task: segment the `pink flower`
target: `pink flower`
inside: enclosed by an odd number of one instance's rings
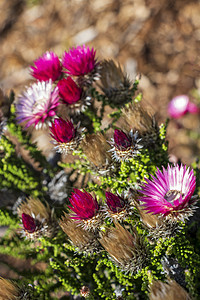
[[[177,96],[171,100],[168,106],[168,112],[171,118],[179,118],[189,112],[190,113],[194,114],[199,112],[199,108],[193,103],[189,101],[189,97],[185,95],[179,95],[181,96]]]
[[[67,69],[66,73],[75,76],[80,76],[85,75],[89,73],[94,70],[97,64],[96,61],[95,57],[96,53],[92,47],[91,51],[88,46],[87,48],[84,44],[83,46],[78,46],[77,48],[73,48],[68,51],[70,52],[65,52],[63,56],[62,62],[65,69],[66,68]]]
[[[16,105],[16,110],[17,120],[19,123],[23,122],[27,122],[26,127],[33,125],[37,128],[41,127],[44,123],[49,121],[56,113],[57,106],[59,105],[59,101],[58,88],[52,89],[52,84],[51,79],[48,83],[43,81],[34,84],[30,87],[19,97],[19,101]]]
[[[121,130],[115,129],[114,134],[114,139],[115,145],[118,149],[122,151],[127,149],[131,147],[132,143],[131,139]]]
[[[94,217],[97,213],[99,209],[99,206],[95,196],[95,198],[92,197],[92,195],[84,190],[84,192],[81,191],[77,189],[74,189],[74,193],[72,193],[71,197],[69,200],[72,206],[67,206],[76,214],[73,214],[71,218],[73,219],[82,220],[86,220]]]
[[[180,213],[180,220],[182,214],[189,212],[191,216],[189,208],[194,202],[192,196],[194,192],[196,184],[196,179],[194,175],[193,170],[186,169],[186,166],[175,165],[172,167],[168,166],[167,171],[163,166],[163,173],[158,168],[156,173],[156,177],[152,176],[152,180],[147,179],[140,193],[145,194],[139,200],[145,203],[142,205],[148,213],[157,214],[162,214],[165,216],[172,215],[178,218]]]
[[[58,57],[54,52],[46,52],[39,58],[34,62],[35,66],[31,66],[32,72],[32,76],[40,81],[47,81],[50,79],[52,79],[52,81],[55,81],[61,76],[62,72],[62,67]]]
[[[71,104],[75,103],[81,99],[82,89],[78,87],[76,83],[73,81],[71,77],[66,78],[68,79],[63,79],[58,82],[59,94],[63,101],[70,105]]]
[[[50,129],[52,138],[58,142],[59,143],[68,143],[73,139],[75,138],[76,134],[76,130],[73,125],[71,121],[66,121],[61,118],[54,120],[54,124],[52,121]]]
[[[106,192],[105,194],[106,198],[106,202],[108,206],[110,211],[114,213],[117,213],[124,209],[125,205],[125,201],[120,197],[110,192]]]
[[[26,230],[28,233],[32,233],[36,231],[36,226],[37,228],[34,218],[27,214],[23,213],[22,214],[22,221],[25,232]]]

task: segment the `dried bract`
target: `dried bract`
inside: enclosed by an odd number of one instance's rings
[[[133,233],[133,235],[128,231],[122,227],[119,223],[115,223],[115,227],[110,227],[107,232],[103,233],[100,242],[109,254],[119,266],[123,270],[129,272],[135,272],[140,269],[141,269],[144,264],[147,257],[145,245],[142,239],[138,236],[136,232]]]
[[[81,144],[83,151],[87,158],[92,164],[95,170],[101,174],[106,174],[110,172],[112,168],[112,157],[110,151],[109,153],[110,147],[104,135],[100,133],[96,133],[98,134],[93,134],[87,135]]]
[[[168,282],[166,283],[159,281],[153,280],[152,285],[151,283],[150,290],[149,299],[152,300],[191,300],[190,296],[188,294],[176,281],[172,280],[168,280]]]
[[[78,251],[86,253],[89,253],[98,252],[100,248],[100,245],[94,233],[90,231],[88,231],[82,228],[82,226],[70,218],[69,214],[66,214],[64,211],[64,216],[62,216],[60,221],[59,224],[62,229],[67,235],[71,241],[74,246],[78,248]]]
[[[122,70],[119,64],[118,67],[113,60],[105,60],[101,63],[100,76],[100,82],[99,86],[104,94],[106,95],[109,101],[110,105],[119,106],[121,106],[130,101],[131,97],[131,90],[130,92],[131,83],[127,76]]]

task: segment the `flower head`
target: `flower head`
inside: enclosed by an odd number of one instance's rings
[[[142,190],[139,191],[144,195],[138,200],[144,202],[143,206],[145,210],[149,213],[156,214],[162,214],[166,216],[172,217],[172,219],[180,219],[182,220],[192,214],[192,210],[191,205],[196,202],[192,196],[195,190],[196,180],[194,175],[193,170],[186,169],[186,166],[180,166],[176,165],[172,167],[168,166],[167,171],[163,166],[163,174],[158,168],[156,173],[156,177],[152,176],[152,180],[146,179],[147,183],[145,183]]]
[[[50,128],[51,134],[51,136],[59,143],[69,143],[74,137],[75,139],[76,131],[71,121],[66,121],[61,118],[57,118],[59,119],[55,119],[54,122],[53,121]]]
[[[84,192],[81,191],[77,189],[74,189],[74,194],[73,192],[70,199],[69,197],[69,200],[71,204],[72,205],[67,207],[71,208],[69,209],[75,213],[71,214],[71,218],[76,220],[80,222],[82,221],[86,229],[91,229],[89,228],[96,227],[98,223],[99,225],[100,218],[98,213],[99,211],[99,205],[97,201],[96,196],[95,198],[89,193],[84,190]]]
[[[180,95],[175,97],[170,101],[170,102],[168,106],[168,112],[171,118],[175,118],[176,119],[181,117],[187,113],[189,112],[193,114],[197,113],[200,111],[198,107],[193,103],[189,101],[189,97],[185,95]]]
[[[87,48],[84,44],[83,46],[79,46],[75,48],[70,49],[69,52],[65,52],[63,56],[62,62],[64,67],[67,69],[66,73],[73,76],[82,76],[87,74],[93,71],[97,65],[95,57],[96,53],[92,47],[91,51],[88,46]]]
[[[124,199],[119,196],[116,195],[110,192],[106,192],[105,194],[106,198],[106,202],[109,208],[109,210],[113,212],[113,213],[117,213],[119,212],[125,208],[125,203]]]
[[[54,223],[53,212],[47,204],[46,206],[38,199],[30,198],[26,201],[21,203],[21,204],[18,208],[18,215],[22,220],[23,228],[22,232],[22,236],[24,236],[29,239],[33,240],[37,240],[39,237],[44,236],[48,236],[48,237],[52,236],[55,231],[57,225]]]
[[[81,99],[82,89],[83,88],[79,88],[75,82],[73,81],[71,77],[67,77],[65,80],[65,78],[61,80],[58,82],[59,94],[62,99],[66,104],[70,105],[75,103]]]
[[[56,118],[51,124],[50,130],[52,138],[55,140],[52,142],[56,145],[55,148],[59,152],[67,154],[67,153],[71,152],[77,148],[82,138],[82,134],[81,134],[83,130],[79,130],[79,125],[75,128],[72,122],[67,120],[68,121],[66,121],[61,118]]]
[[[34,219],[34,218],[27,214],[23,213],[22,214],[22,222],[24,227],[24,231],[25,229],[28,233],[32,233],[35,232],[35,231],[37,227],[36,223]]]
[[[126,133],[121,130],[115,129],[114,134],[114,140],[115,144],[118,149],[124,151],[122,150],[126,150],[126,149],[131,147],[131,141],[130,137],[127,136]]]
[[[47,52],[45,53],[39,58],[34,62],[35,66],[31,66],[32,73],[31,71],[32,76],[40,81],[47,81],[50,79],[53,81],[55,81],[61,76],[62,72],[62,67],[60,61],[58,57],[55,53],[51,51],[52,52]]]
[[[48,83],[43,81],[34,84],[30,87],[19,97],[19,101],[16,105],[16,109],[17,119],[19,123],[26,122],[26,127],[33,125],[37,128],[40,128],[44,124],[48,122],[56,113],[57,106],[59,105],[59,101],[58,88],[52,89],[52,84],[51,79]]]
[[[138,138],[138,132],[134,133],[133,133],[132,129],[127,135],[124,131],[116,129],[115,129],[113,138],[110,143],[113,147],[110,151],[113,153],[113,158],[116,160],[130,160],[128,159],[135,157],[138,153],[139,155],[139,149],[143,148],[141,147],[143,146],[138,143],[142,140]]]

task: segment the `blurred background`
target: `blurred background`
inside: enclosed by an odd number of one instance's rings
[[[30,81],[29,66],[40,56],[48,50],[53,50],[57,55],[62,56],[63,52],[71,47],[84,43],[95,48],[99,59],[114,59],[122,65],[130,78],[134,79],[137,73],[142,75],[139,87],[143,94],[143,101],[153,108],[159,121],[165,121],[167,114],[167,105],[174,96],[182,94],[190,95],[193,102],[194,88],[198,95],[200,88],[200,66],[199,62],[200,38],[200,1],[196,0],[75,0],[42,0],[0,0],[0,86],[6,92],[13,88],[17,96]],[[198,135],[200,130],[199,115],[187,115],[177,121],[170,121],[168,132],[170,151],[174,160],[181,158],[183,162],[189,164],[198,156],[200,147],[199,139],[193,137]]]

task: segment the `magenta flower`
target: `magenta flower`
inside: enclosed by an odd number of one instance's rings
[[[168,106],[168,114],[169,114],[171,118],[179,118],[189,112],[190,113],[194,114],[199,112],[200,111],[198,107],[193,103],[189,101],[189,97],[185,95],[179,95],[181,96],[177,96],[171,100]]]
[[[53,52],[46,52],[39,58],[34,62],[35,66],[31,66],[32,71],[31,74],[32,76],[40,81],[47,81],[50,79],[53,81],[55,81],[61,76],[62,72],[62,67],[59,59],[57,55]]]
[[[48,83],[43,81],[34,84],[30,87],[19,97],[19,101],[16,105],[16,110],[17,120],[19,123],[26,122],[26,127],[33,125],[37,128],[40,128],[44,123],[48,123],[51,118],[55,116],[57,107],[59,104],[59,98],[58,89],[56,88],[52,91],[52,84],[51,79]]]
[[[115,145],[119,150],[123,151],[124,150],[128,150],[126,149],[130,148],[132,143],[131,138],[130,138],[121,130],[115,129],[114,134],[114,139]]]
[[[92,195],[84,190],[84,192],[81,191],[77,189],[74,189],[74,193],[72,193],[71,197],[69,200],[72,206],[68,206],[75,214],[74,213],[71,217],[72,219],[83,220],[91,219],[91,218],[95,217],[99,209],[99,206],[97,201],[96,198],[92,197]]]
[[[76,134],[76,130],[74,127],[72,122],[70,121],[66,121],[61,118],[54,120],[54,124],[53,121],[50,128],[52,138],[59,143],[68,143],[73,139],[75,138]]]
[[[32,233],[36,231],[36,226],[37,228],[34,218],[27,214],[23,213],[22,214],[22,221],[25,232],[26,230],[28,233]]]
[[[113,213],[117,213],[124,209],[125,207],[125,203],[124,199],[110,192],[106,192],[105,194],[106,198],[106,202],[108,206],[110,211]]]
[[[71,77],[66,78],[68,79],[63,79],[58,82],[58,84],[59,92],[60,96],[64,102],[70,105],[75,103],[81,99],[82,89],[83,88],[79,88],[75,82],[73,81]]]
[[[111,150],[113,159],[117,160],[118,161],[127,161],[139,154],[142,147],[141,143],[140,145],[141,138],[138,138],[138,132],[133,133],[132,129],[127,135],[124,131],[116,129],[115,129],[113,138],[110,143],[113,147]]]
[[[147,183],[145,183],[142,190],[140,190],[140,193],[144,194],[139,200],[145,203],[142,205],[148,213],[157,214],[162,214],[165,216],[170,215],[178,219],[179,217],[182,221],[182,215],[185,214],[191,215],[191,210],[190,208],[191,204],[194,204],[194,197],[192,197],[194,192],[196,183],[196,179],[194,175],[193,170],[186,169],[186,166],[181,166],[175,165],[173,166],[168,166],[167,171],[163,166],[163,173],[158,168],[156,174],[157,178],[152,176],[152,180],[146,179]]]
[[[82,76],[87,74],[93,71],[97,65],[95,57],[96,53],[92,47],[91,51],[88,46],[87,48],[84,44],[83,46],[78,46],[77,48],[73,48],[68,51],[70,52],[65,52],[63,56],[62,62],[65,69],[66,68],[67,69],[66,73],[73,76]]]

